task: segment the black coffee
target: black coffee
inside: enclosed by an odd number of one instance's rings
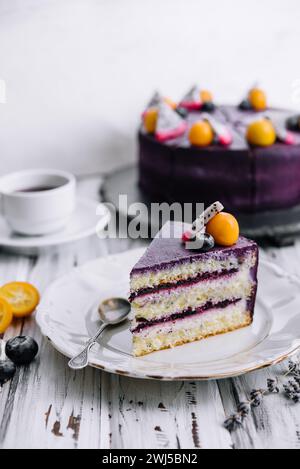
[[[32,187],[15,190],[14,192],[21,193],[21,192],[24,193],[38,192],[47,191],[55,189],[60,186],[34,186],[36,187]]]

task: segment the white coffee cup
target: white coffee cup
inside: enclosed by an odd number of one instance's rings
[[[55,232],[65,227],[75,207],[76,185],[75,177],[70,173],[61,170],[41,169],[32,169],[11,173],[0,177],[0,191],[1,211],[7,222],[14,232],[25,235],[43,235]]]

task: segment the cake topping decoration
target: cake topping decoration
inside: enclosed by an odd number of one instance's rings
[[[289,117],[286,122],[286,126],[288,130],[299,132],[300,130],[300,115],[296,115]]]
[[[160,102],[161,102],[163,98],[162,97],[158,91],[155,91],[153,95],[148,103],[146,107],[146,109],[158,106]]]
[[[192,231],[198,232],[204,229],[204,228],[213,217],[214,217],[224,209],[224,206],[218,201],[216,201],[200,214],[192,224]]]
[[[154,133],[156,129],[158,114],[158,112],[157,107],[150,107],[144,112],[143,117],[143,124],[144,128],[147,133]]]
[[[249,92],[248,96],[248,100],[250,103],[253,109],[257,111],[262,111],[266,109],[267,107],[267,100],[266,95],[264,91],[256,87],[253,87]]]
[[[216,140],[217,143],[226,146],[230,145],[232,142],[232,137],[229,131],[225,126],[210,115],[206,113],[202,113],[203,120],[195,122],[192,126],[189,133],[189,139],[191,144],[197,146],[207,146],[211,144]]]
[[[182,241],[185,242],[191,241],[195,238],[197,234],[203,233],[205,227],[208,223],[214,216],[222,211],[225,207],[218,201],[216,201],[200,214],[194,221],[191,226],[191,229],[183,233],[182,237]]]
[[[190,129],[189,134],[189,140],[191,144],[196,146],[203,147],[210,145],[213,142],[214,138],[214,133],[211,124],[206,120],[202,120],[195,122]]]
[[[163,141],[183,135],[187,127],[187,125],[183,118],[167,104],[164,102],[159,103],[157,121],[155,132],[155,136],[159,141]]]
[[[186,108],[180,107],[180,105],[175,109],[178,114],[183,118],[186,118],[188,115],[188,110]]]
[[[265,147],[270,146],[274,144],[276,140],[276,132],[274,126],[271,121],[267,118],[261,118],[250,123],[247,129],[246,134],[247,141],[252,145]]]
[[[216,108],[215,104],[211,101],[212,102],[209,101],[205,102],[204,102],[201,108],[202,111],[212,113]]]
[[[246,99],[242,100],[242,101],[239,106],[240,109],[246,111],[251,111],[252,109],[251,103],[247,100],[249,99]]]
[[[288,145],[292,145],[295,144],[295,139],[292,133],[287,130],[282,123],[278,122],[272,122],[268,115],[258,120],[254,121],[248,126],[246,136],[249,143],[253,145],[260,146],[269,146],[275,143],[276,139],[279,141]]]
[[[248,111],[252,110],[257,111],[263,111],[267,109],[267,100],[265,92],[261,89],[256,86],[253,86],[248,93],[247,98],[246,98],[240,103],[239,108],[242,110]]]
[[[169,105],[172,109],[176,109],[177,105],[175,102],[168,97],[164,97],[157,91],[156,91],[148,103],[142,115],[143,118],[148,109],[158,108],[161,102],[164,102]]]
[[[207,90],[200,90],[200,99],[202,103],[213,102],[213,96],[211,92]]]
[[[221,246],[231,246],[235,244],[238,240],[239,236],[239,225],[235,217],[229,213],[223,212],[214,216],[208,223],[206,227],[206,232],[212,236],[217,244]]]
[[[168,104],[171,108],[175,110],[177,107],[177,103],[173,101],[173,100],[168,97],[164,97],[163,100],[166,104]]]
[[[199,232],[201,233],[197,233],[194,239],[193,244],[193,249],[201,250],[201,252],[206,252],[210,250],[215,246],[215,242],[214,237],[207,233],[203,233]]]
[[[207,90],[202,90],[197,86],[193,86],[188,92],[182,99],[179,106],[191,110],[197,110],[201,109],[205,107],[206,112],[212,112],[215,108],[213,101],[213,96],[211,92]]]
[[[200,90],[197,86],[193,86],[183,98],[180,103],[180,107],[183,107],[189,110],[196,110],[200,109],[202,104]]]
[[[285,126],[280,123],[275,123],[274,126],[276,134],[276,136],[279,141],[288,145],[292,145],[296,143],[294,135],[285,128]]]
[[[218,201],[217,201],[200,214],[200,215],[192,224],[190,230],[185,231],[182,236],[182,240],[185,244],[186,248],[198,249],[206,251],[214,247],[215,243],[221,246],[232,246],[238,241],[239,235],[239,225],[235,217],[229,213],[223,212],[223,205]]]
[[[229,146],[232,142],[232,137],[228,129],[224,125],[214,118],[208,114],[203,114],[203,118],[209,122],[215,134],[218,143],[224,146]]]

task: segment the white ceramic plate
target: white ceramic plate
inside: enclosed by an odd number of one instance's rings
[[[3,216],[0,216],[0,247],[15,252],[26,254],[33,254],[42,249],[48,249],[52,247],[77,241],[92,235],[96,233],[96,227],[100,221],[100,217],[96,213],[97,207],[101,204],[94,200],[78,197],[76,209],[65,229],[48,235],[40,236],[23,236],[13,233],[7,224]],[[103,218],[109,216],[103,209]]]
[[[277,363],[296,352],[300,345],[300,305],[299,282],[272,264],[261,261],[259,269],[259,285],[253,325],[243,329],[137,358],[131,357],[131,336],[129,330],[129,321],[104,333],[92,350],[90,356],[90,365],[111,372],[138,378],[169,380],[199,380],[216,379],[234,376]],[[96,332],[100,323],[97,313],[96,305],[103,299],[113,296],[127,296],[129,288],[129,273],[133,265],[143,253],[143,248],[98,259],[73,270],[67,275],[59,279],[48,288],[38,309],[37,320],[43,334],[49,338],[55,348],[69,358],[78,353],[88,338]]]

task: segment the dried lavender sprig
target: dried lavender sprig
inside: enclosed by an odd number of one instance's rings
[[[292,398],[293,402],[295,403],[299,403],[300,401],[300,394],[298,393],[296,394],[294,394]]]
[[[289,380],[288,383],[295,392],[299,393],[300,391],[300,385],[296,382],[298,381],[293,380]]]
[[[242,426],[243,420],[240,414],[236,413],[237,414],[234,414],[225,420],[224,424],[225,428],[229,431],[233,431],[237,429],[238,427]]]
[[[278,381],[277,379],[269,379],[271,378],[267,379],[267,388],[269,393],[279,393],[280,391],[278,385],[277,387]]]
[[[250,392],[250,400],[239,403],[237,407],[237,412],[233,414],[224,421],[224,425],[227,430],[231,432],[242,426],[243,420],[247,418],[250,413],[251,407],[258,407],[261,403],[264,396],[269,393],[279,393],[280,391],[278,385],[278,379],[271,379],[267,379],[267,389],[255,389]],[[294,378],[288,381],[288,384],[283,384],[283,388],[287,397],[296,403],[300,402],[300,367],[299,363],[296,363],[289,359],[288,365],[288,369],[286,373],[284,373],[283,378],[284,378],[290,375]]]
[[[237,409],[238,413],[241,415],[242,419],[246,418],[249,414],[251,409],[251,406],[249,402],[242,402],[238,404]]]
[[[294,377],[290,380],[288,380],[288,383],[283,385],[283,390],[284,388],[285,396],[289,399],[294,401],[292,402],[298,403],[300,400],[300,385],[298,381]]]
[[[299,364],[294,362],[291,360],[289,360],[288,365],[289,374],[290,373],[299,372]]]
[[[235,430],[242,425],[244,420],[247,418],[250,413],[251,407],[255,407],[259,406],[262,400],[263,395],[268,391],[264,390],[253,390],[250,395],[250,400],[239,403],[237,407],[237,412],[233,414],[228,418],[224,421],[224,425],[227,430],[231,432]]]
[[[260,390],[252,390],[250,394],[250,403],[252,407],[258,407],[261,403],[266,390],[262,390],[258,389]]]
[[[293,377],[295,381],[299,384],[300,384],[300,373],[299,375],[295,374],[292,374]]]

